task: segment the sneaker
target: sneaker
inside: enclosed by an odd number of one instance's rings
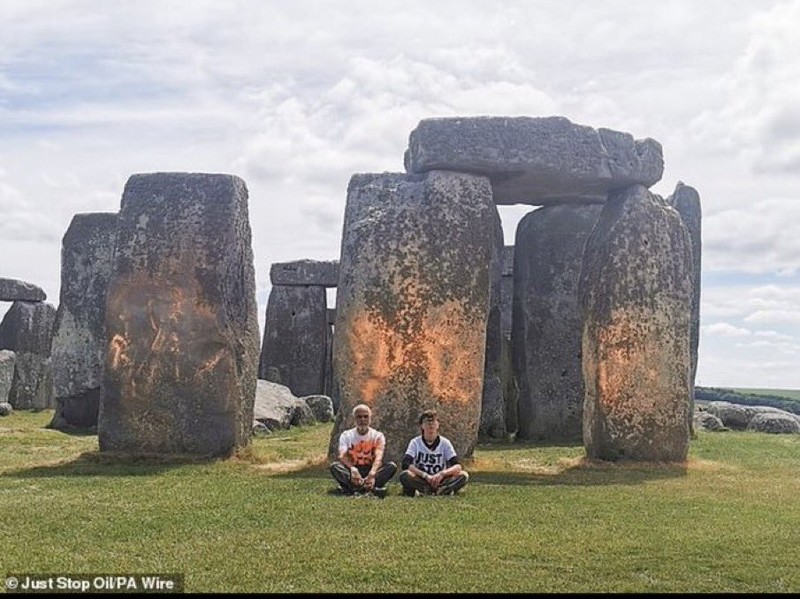
[[[386,497],[387,493],[387,488],[385,487],[375,487],[373,492],[375,497],[382,499]]]

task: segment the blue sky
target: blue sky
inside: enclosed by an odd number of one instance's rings
[[[401,171],[409,133],[422,118],[459,115],[564,116],[578,124],[611,128],[661,142],[666,171],[652,191],[669,196],[679,180],[698,189],[703,209],[703,277],[698,381],[701,385],[800,388],[800,35],[800,2],[735,0],[407,1],[187,1],[5,0],[0,1],[0,275],[40,284],[56,306],[60,283],[60,241],[75,212],[117,212],[125,181],[133,173],[164,171],[221,172],[239,175],[248,183],[261,321],[268,296],[270,263],[301,259],[338,259],[347,181],[356,172]],[[507,245],[513,242],[517,222],[531,207],[501,207]]]

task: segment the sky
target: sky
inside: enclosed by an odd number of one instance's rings
[[[169,171],[235,174],[247,182],[262,333],[272,262],[339,259],[347,184],[353,173],[402,172],[409,133],[424,118],[455,116],[563,116],[577,124],[614,129],[661,142],[665,164],[663,178],[650,189],[666,198],[680,181],[698,190],[702,209],[702,273],[698,385],[709,386],[800,389],[800,33],[800,0],[476,0],[337,1],[203,0],[0,0],[0,276],[25,280],[43,287],[54,306],[59,304],[61,239],[76,212],[118,212],[124,184],[132,174]],[[500,206],[506,245],[512,245],[518,221],[535,206]]]

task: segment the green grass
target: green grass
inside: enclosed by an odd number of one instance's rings
[[[730,389],[738,393],[757,395],[766,395],[783,397],[800,401],[800,390],[778,389],[739,388],[732,388]]]
[[[334,487],[324,461],[331,424],[305,427],[254,440],[252,447],[237,458],[208,462],[112,459],[97,452],[97,436],[72,436],[43,428],[53,413],[16,412],[0,421],[0,577],[11,572],[60,573],[183,573],[189,592],[781,592],[800,591],[800,435],[771,435],[760,433],[697,433],[686,465],[585,463],[583,447],[506,444],[479,446],[470,464],[471,480],[461,496],[409,499],[401,497],[396,480],[386,500],[354,500],[329,493]]]

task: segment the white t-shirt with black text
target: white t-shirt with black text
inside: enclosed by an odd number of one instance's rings
[[[451,442],[446,438],[440,435],[430,447],[424,441],[422,435],[411,439],[404,455],[412,457],[412,465],[424,472],[430,475],[434,475],[442,471],[450,465],[450,460],[458,457]]]

